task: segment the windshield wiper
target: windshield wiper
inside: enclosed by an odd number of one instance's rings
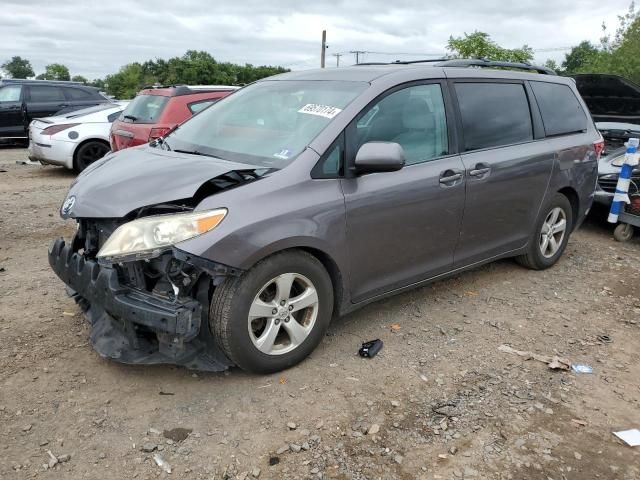
[[[127,114],[128,115],[123,115],[124,120],[125,119],[129,119],[133,121],[134,122],[138,120],[138,118],[137,117],[133,115]]]
[[[214,158],[218,158],[216,156],[197,151],[197,150],[190,151],[186,150],[182,150],[176,149],[178,150],[173,150],[174,152],[181,153],[189,154],[194,155],[205,156]]]

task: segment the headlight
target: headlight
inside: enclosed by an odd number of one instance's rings
[[[621,167],[623,164],[625,160],[625,155],[621,155],[621,156],[614,158],[610,163],[612,166]]]
[[[120,257],[136,256],[134,258],[148,258],[156,256],[164,249],[177,243],[197,236],[212,230],[223,220],[228,210],[223,208],[209,211],[191,213],[151,216],[132,221],[118,227],[105,243],[96,256],[101,259],[116,260]]]

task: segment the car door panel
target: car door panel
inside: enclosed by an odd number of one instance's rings
[[[455,255],[455,266],[459,267],[477,262],[524,246],[527,242],[550,178],[554,162],[555,154],[550,152],[545,142],[534,142],[523,145],[511,146],[464,154],[460,156],[467,174],[466,191],[466,202],[459,246]],[[478,175],[470,175],[474,171],[488,169],[485,173]]]
[[[0,101],[0,137],[22,137],[26,136],[23,116],[24,114],[22,87],[15,85],[7,85],[2,89],[11,89],[14,95],[7,95],[8,101]]]
[[[351,299],[356,303],[446,272],[452,267],[454,250],[458,240],[464,203],[464,167],[459,155],[449,153],[455,151],[454,133],[450,123],[453,117],[446,83],[438,81],[424,82],[394,88],[377,99],[364,109],[347,130],[347,150],[354,156],[360,145],[369,142],[396,142],[402,147],[406,161],[405,167],[398,171],[347,177],[341,180],[345,199],[351,278]]]
[[[28,91],[27,104],[27,110],[28,122],[35,118],[51,116],[67,106],[66,99],[61,87],[50,85],[42,85],[35,86],[31,85],[26,87]]]
[[[378,173],[351,179],[342,179],[342,186],[345,197],[348,240],[351,264],[352,301],[358,302],[448,271],[452,267],[454,250],[458,239],[464,203],[464,182],[462,178],[452,181],[449,185],[440,183],[441,175],[446,172],[462,172],[463,165],[458,155],[407,167],[397,172]]]

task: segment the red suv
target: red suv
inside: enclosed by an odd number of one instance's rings
[[[147,143],[164,135],[177,125],[208,106],[231,93],[240,87],[226,86],[167,86],[163,87],[149,87],[144,89],[132,100],[119,118],[111,124],[110,141],[112,152]]]

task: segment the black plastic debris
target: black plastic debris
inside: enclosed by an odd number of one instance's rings
[[[279,457],[275,456],[273,456],[269,458],[269,465],[272,466],[276,465],[280,463],[280,461]]]
[[[368,358],[372,358],[383,348],[383,343],[380,339],[376,339],[371,341],[363,343],[358,353],[361,357]]]

